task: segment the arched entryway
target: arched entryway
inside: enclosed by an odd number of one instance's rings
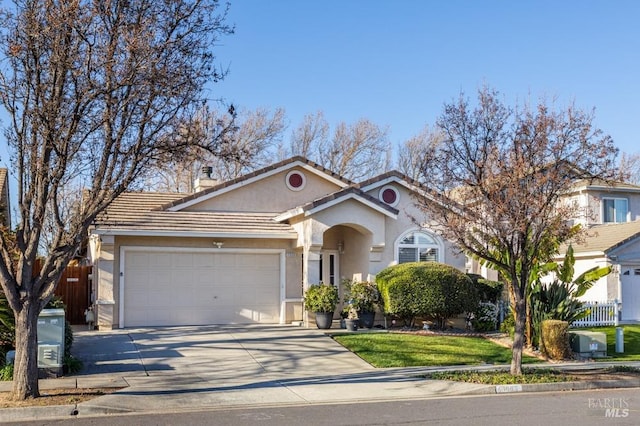
[[[341,310],[344,293],[343,280],[365,281],[370,279],[369,272],[369,257],[372,241],[372,233],[362,227],[346,224],[332,226],[323,233],[323,244],[320,254],[319,281],[337,286],[340,294],[340,308],[336,312],[336,317]]]

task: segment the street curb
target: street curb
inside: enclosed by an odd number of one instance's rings
[[[44,406],[12,408],[4,408],[0,409],[1,418],[0,423],[6,423],[20,421],[36,421],[43,420],[68,419],[77,416],[77,405],[55,405],[53,406]]]
[[[635,388],[640,387],[640,378],[638,379],[626,379],[604,380],[565,382],[515,385],[499,385],[495,386],[495,393],[500,394],[523,393],[548,392],[573,391],[601,389],[628,388]]]
[[[462,390],[455,392],[448,392],[418,399],[425,399],[469,395],[480,395],[524,393],[563,392],[600,389],[629,388],[640,388],[640,378],[636,379],[624,379],[566,382],[516,385],[489,385],[485,387],[469,390]],[[86,417],[112,415],[141,414],[149,412],[127,410],[98,405],[91,405],[91,400],[76,405],[10,408],[0,409],[1,418],[0,423],[23,421],[65,419],[72,417]],[[370,398],[366,400],[370,402],[389,400],[389,398]],[[303,402],[295,405],[304,405],[308,404]],[[225,407],[215,407],[221,410]],[[293,404],[287,403],[288,407]]]

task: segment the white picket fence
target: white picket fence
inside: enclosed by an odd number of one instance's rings
[[[584,306],[590,309],[590,315],[580,320],[576,321],[571,324],[572,327],[606,326],[611,325],[618,326],[618,303],[617,299],[612,301],[602,302],[588,302],[584,303]]]

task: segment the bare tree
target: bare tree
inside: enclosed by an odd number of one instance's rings
[[[259,108],[255,110],[246,110],[238,114],[237,127],[229,141],[228,151],[233,154],[223,159],[218,157],[210,157],[207,161],[213,168],[213,175],[221,180],[233,179],[243,174],[263,167],[273,163],[277,155],[276,150],[286,128],[285,111],[281,108],[271,111],[264,108]]]
[[[342,122],[338,124],[329,139],[329,125],[321,111],[317,113],[305,116],[303,122],[293,131],[291,139],[291,154],[304,156],[339,174],[344,177],[355,181],[365,179],[390,168],[391,147],[387,137],[388,130],[381,127],[366,119],[361,119],[352,125]]]
[[[417,135],[408,140],[399,148],[398,159],[398,170],[409,177],[415,180],[419,180],[429,174],[425,168],[430,161],[430,159],[436,153],[438,146],[444,141],[444,136],[440,131],[426,127]]]
[[[279,142],[286,127],[285,112],[280,108],[273,111],[262,108],[237,112],[232,105],[225,113],[215,109],[203,108],[193,118],[190,123],[185,123],[183,131],[188,137],[204,141],[218,139],[218,152],[212,154],[203,151],[198,144],[193,144],[179,156],[167,156],[155,165],[154,172],[144,184],[144,189],[165,192],[194,192],[194,182],[203,166],[209,166],[213,168],[211,176],[219,180],[228,180],[272,163],[278,155],[277,150]],[[221,128],[226,130],[223,136],[219,133]]]
[[[458,101],[446,105],[438,123],[446,138],[426,164],[424,180],[435,191],[420,198],[417,203],[435,223],[443,236],[477,259],[486,262],[499,271],[507,283],[516,320],[511,374],[522,374],[521,368],[526,312],[526,296],[536,265],[546,262],[557,252],[558,245],[576,234],[568,219],[575,214],[575,206],[560,201],[576,178],[609,179],[615,174],[614,168],[617,151],[610,137],[593,127],[593,115],[570,107],[565,110],[552,111],[543,101],[534,109],[528,107],[512,109],[500,102],[496,91],[485,88],[478,93],[478,104],[474,109],[462,95]]]
[[[332,139],[327,143],[317,146],[317,161],[325,167],[348,179],[356,181],[367,178],[389,169],[390,157],[390,146],[387,136],[387,130],[380,127],[367,119],[361,119],[351,126],[343,122],[338,124],[334,131]]]
[[[620,180],[631,183],[636,185],[640,185],[640,153],[631,154],[624,152],[621,155],[619,163],[619,170]]]
[[[292,133],[290,144],[291,150],[291,155],[299,155],[307,158],[311,158],[315,156],[315,147],[326,144],[329,132],[329,125],[321,111],[318,111],[314,114],[306,114],[302,122]]]
[[[155,162],[169,153],[179,154],[192,143],[215,153],[220,153],[219,140],[176,137],[194,105],[200,104],[203,84],[224,78],[224,72],[213,66],[214,56],[212,49],[219,37],[233,31],[225,22],[227,10],[215,0],[132,1],[46,0],[15,0],[11,10],[3,9],[1,25],[4,60],[0,75],[0,97],[11,118],[5,133],[12,153],[14,171],[18,181],[18,222],[15,235],[17,260],[11,255],[10,242],[0,237],[0,283],[16,319],[16,352],[13,391],[16,399],[39,395],[38,382],[36,329],[38,315],[53,294],[60,275],[80,245],[95,217],[125,190],[132,187]],[[51,239],[39,273],[34,269],[46,219],[51,218]],[[74,186],[81,188],[83,197],[61,204],[61,193]]]

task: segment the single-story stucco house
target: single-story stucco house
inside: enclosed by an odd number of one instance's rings
[[[340,286],[343,279],[368,280],[385,267],[401,262],[435,260],[465,270],[465,257],[430,229],[428,220],[416,206],[412,194],[420,189],[417,183],[397,172],[388,172],[361,183],[351,182],[313,162],[301,157],[295,157],[229,181],[218,183],[204,177],[194,194],[130,192],[122,194],[95,222],[89,237],[89,255],[94,266],[92,295],[99,329],[146,326],[252,323],[287,323],[303,320],[302,297],[304,289],[312,284],[322,282]]]

